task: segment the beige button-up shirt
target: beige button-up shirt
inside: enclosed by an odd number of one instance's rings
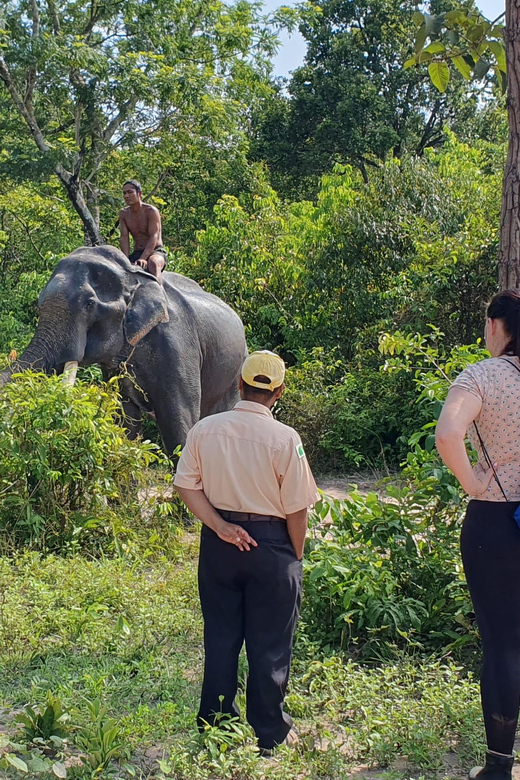
[[[294,429],[274,419],[270,410],[261,404],[249,401],[240,401],[233,410],[213,415],[200,420],[190,431],[177,468],[174,484],[184,488],[203,491],[212,505],[221,510],[248,512],[285,518],[289,514],[310,506],[318,500],[317,488],[303,450],[300,438]]]

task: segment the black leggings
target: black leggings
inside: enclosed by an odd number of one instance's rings
[[[483,663],[481,679],[481,696],[488,749],[505,754],[512,754],[520,704],[520,529],[512,516],[519,503],[491,502],[471,500],[468,507],[461,535],[461,550],[465,572],[482,641],[483,651]]]

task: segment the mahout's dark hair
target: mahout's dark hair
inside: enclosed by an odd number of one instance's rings
[[[254,400],[256,398],[263,401],[269,400],[277,392],[278,388],[271,390],[267,388],[265,389],[250,385],[243,379],[243,394],[246,401],[247,399]],[[254,380],[268,384],[272,381],[267,377],[258,375],[254,377]]]
[[[516,289],[510,289],[498,293],[492,298],[487,307],[487,317],[494,320],[498,319],[503,322],[505,331],[510,338],[510,340],[506,346],[504,353],[512,354],[520,357],[520,290]]]
[[[138,193],[142,193],[142,186],[140,182],[134,179],[131,179],[124,182],[123,187],[127,185],[129,185],[133,187]]]

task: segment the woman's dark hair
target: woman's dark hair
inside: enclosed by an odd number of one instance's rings
[[[142,187],[140,182],[134,179],[130,179],[130,180],[125,181],[123,187],[127,185],[129,185],[133,187],[138,193],[142,193]]]
[[[487,316],[493,320],[498,319],[503,322],[505,331],[510,338],[505,350],[505,353],[513,354],[520,357],[520,290],[514,289],[509,289],[496,294],[489,303],[487,309]]]

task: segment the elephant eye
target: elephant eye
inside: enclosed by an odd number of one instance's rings
[[[95,305],[95,300],[93,299],[89,299],[86,303],[86,308],[90,309],[94,307]]]

